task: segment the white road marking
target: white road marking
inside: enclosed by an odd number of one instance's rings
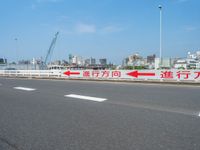
[[[198,115],[200,118],[200,111]]]
[[[70,95],[65,95],[65,97],[68,97],[80,99],[93,101],[100,102],[106,101],[108,99],[104,98],[100,98],[87,96],[80,95],[72,94],[68,94]]]
[[[0,86],[2,86],[2,84],[0,82]]]
[[[28,91],[32,91],[36,90],[36,89],[24,87],[12,87],[15,89]]]

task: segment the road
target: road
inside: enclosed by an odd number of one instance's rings
[[[119,83],[79,81],[34,80],[30,79],[12,79],[0,78],[0,150],[200,150],[200,87],[186,86],[164,85],[125,83]]]

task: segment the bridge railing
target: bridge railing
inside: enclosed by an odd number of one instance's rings
[[[182,82],[193,82],[200,83],[200,70],[182,70],[172,69],[170,70],[0,70],[0,76],[12,77],[43,78],[52,78],[69,79],[67,78],[74,79],[84,79],[93,80],[91,79],[100,80],[113,80],[124,81],[122,80],[131,81],[155,81]]]
[[[0,70],[0,75],[3,76],[8,76],[13,77],[11,76],[15,77],[13,76],[18,77],[60,77],[62,73],[62,71],[58,70]]]

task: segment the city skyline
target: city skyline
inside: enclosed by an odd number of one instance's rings
[[[52,60],[63,59],[67,59],[69,54],[79,55],[87,58],[91,57],[100,58],[106,58],[110,61],[116,64],[121,64],[121,61],[127,56],[137,52],[144,56],[155,54],[159,57],[159,11],[158,7],[161,3],[163,7],[163,57],[184,57],[188,50],[193,52],[199,50],[200,44],[198,37],[200,33],[200,12],[198,6],[200,6],[200,1],[196,0],[171,0],[167,1],[161,0],[149,1],[145,0],[135,1],[107,0],[97,1],[87,0],[83,1],[79,0],[75,1],[69,0],[33,0],[25,1],[10,0],[3,1],[0,7],[1,19],[1,35],[0,39],[2,43],[0,46],[0,55],[10,60],[16,60],[38,58],[42,57],[44,58],[54,35],[58,30],[60,33],[53,53]]]

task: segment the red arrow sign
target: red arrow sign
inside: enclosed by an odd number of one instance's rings
[[[80,75],[80,72],[73,72],[67,71],[63,73],[68,76],[73,75]]]
[[[137,71],[132,71],[134,72],[127,73],[127,75],[138,78],[138,76],[155,76],[155,73],[140,73]]]

